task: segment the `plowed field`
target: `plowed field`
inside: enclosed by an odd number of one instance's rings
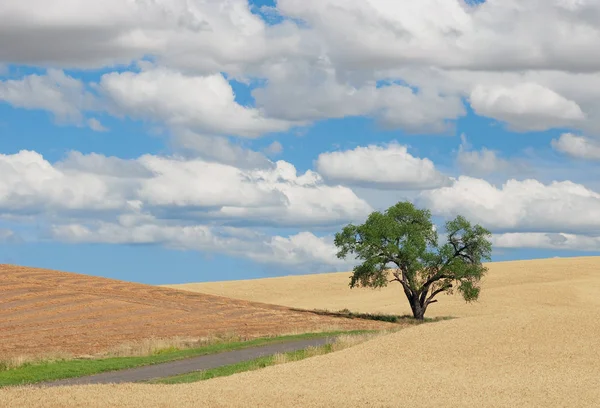
[[[96,353],[125,342],[154,337],[201,337],[219,334],[235,334],[249,337],[283,333],[311,331],[326,329],[356,329],[390,327],[382,323],[322,316],[307,312],[293,311],[284,306],[278,306],[195,293],[84,275],[47,270],[6,265],[0,265],[0,356],[31,355],[59,352],[66,352],[78,355]]]

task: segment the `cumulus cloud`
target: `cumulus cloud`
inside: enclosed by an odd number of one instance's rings
[[[153,214],[160,218],[238,224],[255,224],[272,226],[335,225],[361,218],[371,211],[371,207],[347,187],[325,185],[317,173],[310,171],[298,175],[294,165],[280,160],[268,168],[245,170],[229,165],[201,160],[145,155],[133,160],[127,160],[95,154],[84,155],[77,152],[70,153],[63,161],[52,164],[35,152],[23,151],[14,155],[0,155],[0,214],[51,215],[66,217],[85,217],[98,212],[113,216],[120,214]]]
[[[111,73],[103,75],[98,87],[99,91],[109,99],[114,114],[129,116],[133,118],[162,122],[177,128],[184,128],[210,135],[234,135],[246,137],[257,137],[265,133],[288,130],[292,125],[288,121],[266,118],[257,108],[245,107],[238,104],[230,84],[221,74],[202,76],[187,76],[175,71],[159,68],[136,72]]]
[[[248,257],[259,262],[275,262],[285,265],[301,265],[307,262],[309,266],[316,265],[327,265],[331,267],[347,267],[349,263],[345,260],[341,260],[336,257],[337,249],[334,245],[332,237],[318,237],[309,232],[302,232],[288,237],[275,236],[270,238],[267,242],[267,250],[263,252],[248,253]]]
[[[241,136],[245,138],[256,138],[266,133],[286,130],[299,123],[265,117],[261,110],[238,104],[230,84],[221,74],[205,76],[186,76],[180,73],[146,64],[141,64],[149,70],[138,72],[106,73],[97,84],[89,84],[98,94],[91,93],[82,81],[67,75],[61,70],[49,69],[44,75],[32,74],[19,79],[0,81],[0,100],[20,108],[45,110],[53,113],[58,122],[85,125],[97,132],[109,131],[95,116],[83,121],[86,113],[107,112],[118,117],[126,116],[147,121],[160,126],[167,125],[172,146],[178,149],[193,152],[202,157],[230,164],[236,163],[243,167],[264,166],[267,160],[262,154],[245,149],[229,142],[225,136]]]
[[[59,0],[51,5],[41,0],[6,1],[0,8],[0,18],[5,22],[0,29],[0,62],[69,67],[98,67],[135,61],[146,55],[172,74],[168,84],[175,85],[179,74],[199,87],[199,76],[207,87],[222,72],[242,80],[259,79],[267,84],[254,92],[260,114],[251,108],[241,112],[233,123],[218,127],[203,115],[189,114],[194,109],[172,111],[154,101],[142,107],[128,100],[129,114],[140,114],[156,107],[160,119],[200,126],[196,131],[210,136],[212,127],[228,134],[239,132],[244,137],[288,127],[280,122],[317,120],[324,118],[363,115],[375,117],[383,126],[419,133],[448,133],[453,120],[465,114],[461,98],[467,96],[478,113],[501,120],[518,130],[536,130],[570,125],[587,131],[600,129],[600,100],[597,89],[599,64],[595,54],[600,45],[600,5],[589,1],[548,1],[544,0],[467,2],[463,0],[426,0],[415,2],[312,0],[280,0],[275,10],[283,19],[279,24],[266,24],[244,0],[172,1],[163,0],[134,2],[104,1],[91,7],[84,1]],[[444,73],[442,84],[430,76],[430,70]],[[152,77],[135,73],[139,87]],[[498,75],[509,73],[517,80],[498,80]],[[426,79],[417,84],[413,77],[421,75]],[[69,8],[69,15],[52,11]],[[218,120],[232,117],[225,113]]]
[[[517,72],[507,71],[498,71],[446,70],[433,66],[426,67],[398,67],[387,71],[387,76],[401,78],[406,82],[420,89],[430,88],[443,95],[459,95],[468,102],[475,89],[496,89],[513,90],[523,84],[537,84],[556,93],[566,100],[575,102],[584,115],[582,119],[571,120],[568,114],[565,118],[564,112],[558,112],[556,118],[544,113],[544,109],[551,110],[551,105],[547,105],[545,101],[534,101],[533,105],[526,107],[522,110],[523,114],[515,113],[501,115],[497,108],[492,118],[507,124],[508,129],[514,131],[529,131],[535,128],[548,129],[554,126],[562,127],[567,126],[592,135],[600,133],[600,76],[595,73],[577,73],[543,70],[534,70]],[[536,115],[535,110],[541,111]]]
[[[90,118],[87,122],[89,127],[93,130],[97,132],[105,132],[109,130],[104,126],[102,124],[98,119],[94,118]]]
[[[330,181],[359,186],[383,189],[394,189],[417,190],[434,188],[450,184],[450,179],[435,169],[433,162],[426,158],[422,159],[413,156],[408,152],[407,147],[394,143],[384,146],[370,145],[366,147],[358,147],[352,150],[324,153],[320,154],[316,162],[316,170]]]
[[[549,232],[575,233],[600,231],[600,194],[583,186],[569,181],[555,182],[545,184],[530,179],[521,181],[509,180],[499,188],[484,180],[461,175],[452,186],[422,192],[419,198],[420,202],[432,210],[434,214],[448,217],[461,214],[489,228],[500,231]]]
[[[516,0],[475,2],[456,0],[387,1],[379,0],[278,0],[276,10],[284,21],[270,26],[250,11],[247,0],[175,0],[86,2],[77,0],[7,0],[0,5],[0,64],[26,64],[51,68],[44,74],[0,81],[0,100],[19,108],[49,110],[59,121],[105,131],[97,116],[104,113],[141,120],[168,129],[176,155],[165,157],[149,155],[130,160],[74,152],[54,164],[32,151],[0,156],[0,214],[53,217],[56,236],[112,242],[153,242],[186,247],[177,237],[205,249],[241,240],[240,248],[259,257],[298,260],[305,256],[323,260],[331,255],[327,239],[305,234],[271,238],[245,235],[239,226],[328,226],[362,218],[373,209],[350,189],[332,182],[377,189],[382,202],[406,189],[426,189],[417,198],[440,216],[463,214],[500,232],[511,231],[501,242],[536,242],[543,246],[565,241],[593,247],[588,239],[600,229],[599,193],[575,183],[565,181],[546,184],[533,180],[510,180],[500,187],[465,175],[452,183],[428,160],[411,156],[404,147],[366,147],[320,155],[316,171],[299,174],[291,163],[270,161],[266,156],[281,149],[277,143],[260,153],[243,148],[231,137],[254,138],[318,120],[351,116],[372,116],[380,127],[429,134],[451,133],[453,121],[467,113],[463,103],[470,103],[475,113],[506,123],[512,131],[537,131],[564,126],[590,136],[600,133],[600,24],[600,3],[591,1]],[[456,161],[464,173],[477,177],[514,170],[517,162],[490,149],[472,150],[463,144]],[[574,157],[598,159],[600,151],[594,139],[567,133],[551,143],[554,149]],[[61,69],[111,67],[136,62],[136,70],[108,72],[93,86],[66,75]],[[254,101],[244,106],[238,102],[227,77],[252,84]],[[245,246],[252,241],[260,242],[259,248]],[[154,63],[138,61],[148,56]]]
[[[185,129],[177,129],[172,132],[171,145],[174,150],[188,156],[226,164],[245,169],[268,168],[273,167],[273,163],[263,154],[250,149],[245,148],[226,137],[216,136],[209,136],[201,134]]]
[[[127,209],[129,205],[127,190],[127,183],[116,183],[110,186],[106,179],[89,173],[64,171],[52,165],[39,154],[31,151],[22,151],[16,154],[10,155],[0,154],[0,207],[0,214],[22,214],[26,215],[44,213],[53,213],[59,211],[119,211]]]
[[[560,70],[597,71],[600,67],[594,53],[600,44],[599,30],[595,22],[600,16],[600,5],[589,1],[548,1],[544,0],[467,2],[459,0],[425,0],[417,2],[390,2],[379,0],[358,1],[320,0],[280,0],[277,4],[279,10],[285,15],[300,19],[307,23],[328,46],[329,53],[334,61],[350,70],[365,69],[381,69],[409,64],[456,69],[495,70],[551,69]]]
[[[434,91],[426,91],[416,92],[408,86],[396,83],[385,83],[378,86],[374,80],[364,84],[354,85],[347,81],[341,81],[334,67],[323,61],[314,64],[295,60],[269,64],[262,73],[268,80],[268,86],[255,89],[252,93],[258,106],[271,116],[290,121],[309,121],[327,118],[340,118],[348,116],[373,116],[385,128],[402,128],[411,133],[446,133],[452,121],[465,114],[464,106],[460,98],[456,96],[441,95]]]
[[[240,67],[266,58],[270,55],[283,53],[294,46],[294,32],[280,27],[271,29],[256,15],[251,12],[245,0],[218,0],[198,1],[176,0],[134,1],[107,0],[91,5],[87,1],[59,0],[50,3],[43,0],[7,0],[0,5],[0,61],[9,63],[46,65],[66,67],[93,68],[123,64],[150,55],[167,65],[202,73],[236,70]],[[70,10],[67,14],[56,10]]]
[[[242,207],[269,206],[277,206],[283,203],[284,198],[277,190],[264,188],[248,179],[246,175],[242,170],[232,166],[198,160],[183,160],[147,155],[140,157],[139,162],[154,175],[142,181],[138,191],[138,196],[144,202],[152,206],[163,206],[201,208],[220,208],[226,206]]]
[[[557,139],[553,139],[551,142],[551,146],[556,150],[572,157],[590,160],[600,160],[600,143],[596,141],[582,136],[578,136],[571,133],[564,133]]]
[[[85,1],[56,0],[50,5],[44,0],[9,0],[0,7],[0,18],[4,23],[0,29],[0,61],[30,64],[56,64],[73,66],[94,67],[127,62],[145,55],[154,55],[160,62],[182,69],[212,72],[238,68],[240,64],[257,64],[278,57],[326,49],[335,65],[344,66],[347,70],[376,69],[412,64],[456,69],[499,70],[549,69],[593,72],[600,68],[595,53],[600,44],[596,22],[600,15],[600,5],[590,1],[548,1],[544,0],[468,2],[461,0],[425,0],[414,3],[376,0],[279,0],[276,12],[285,17],[304,21],[304,30],[298,30],[289,20],[271,27],[251,12],[245,0],[216,0],[202,1],[166,0],[127,2],[107,0],[91,6]],[[55,13],[62,9],[69,9],[70,13]],[[319,48],[315,44],[315,38],[319,38]]]
[[[484,176],[505,170],[510,166],[509,162],[503,159],[498,157],[495,151],[484,148],[478,151],[465,149],[463,145],[461,145],[457,157],[457,163],[461,170],[467,175]]]
[[[237,207],[231,206],[222,208],[218,213],[210,213],[211,216],[219,218],[233,218],[261,225],[283,225],[292,226],[296,225],[331,226],[338,225],[351,220],[358,220],[367,216],[373,210],[365,201],[357,197],[351,189],[340,185],[325,185],[319,174],[309,170],[299,176],[294,166],[287,162],[279,160],[274,169],[256,170],[247,173],[247,178],[261,187],[273,190],[283,195],[285,206],[273,207],[264,206],[258,207]]]
[[[561,233],[507,233],[503,234],[492,235],[492,242],[495,247],[504,248],[534,248],[560,250],[583,251],[600,251],[600,236],[591,236]]]
[[[513,87],[477,85],[470,95],[471,105],[477,114],[493,118],[508,123],[510,127],[520,131],[540,131],[555,127],[565,127],[571,125],[585,118],[581,108],[574,102],[565,98],[552,90],[535,83],[522,83]]]
[[[274,156],[279,154],[283,152],[283,147],[280,142],[276,141],[274,141],[268,146],[264,149],[265,153],[269,155]]]
[[[498,152],[484,147],[479,150],[473,150],[471,145],[468,142],[464,134],[461,137],[461,143],[456,158],[456,162],[463,174],[472,176],[483,177],[500,173],[522,173],[527,170],[527,166],[523,161],[509,160],[499,157]]]
[[[267,236],[251,230],[234,228],[211,227],[204,225],[181,226],[162,223],[158,220],[143,220],[152,222],[123,225],[123,223],[96,223],[92,225],[76,224],[56,225],[51,228],[51,236],[55,239],[70,243],[146,244],[156,244],[179,250],[192,250],[225,254],[250,259],[261,263],[292,267],[323,267],[333,268],[346,265],[345,261],[336,258],[336,249],[330,237],[318,237],[309,232],[302,232],[287,237],[277,236]]]
[[[82,109],[91,108],[94,103],[94,96],[86,90],[83,82],[79,80],[66,75],[61,70],[49,69],[45,75],[32,74],[19,79],[15,79],[0,81],[0,100],[20,108],[40,110],[45,110],[53,113],[58,121],[78,124],[82,122]]]

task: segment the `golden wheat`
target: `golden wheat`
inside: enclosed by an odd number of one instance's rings
[[[575,407],[588,408],[600,406],[600,323],[600,258],[572,258],[489,264],[490,272],[483,284],[482,297],[477,304],[467,305],[456,297],[443,297],[431,312],[436,314],[460,316],[460,318],[413,326],[336,352],[286,364],[197,383],[172,386],[164,385],[126,385],[66,387],[49,389],[19,388],[0,390],[0,400],[8,406],[24,407],[197,407],[385,407]],[[343,296],[342,289],[330,289],[328,277],[322,291],[312,276],[313,283],[309,296],[298,286],[295,302],[312,296],[315,308],[362,310],[366,312],[386,312],[393,297],[372,298],[370,305],[360,305],[360,293],[345,288],[349,293]],[[393,303],[396,311],[402,299],[398,294]],[[338,286],[347,285],[346,279],[339,275]],[[335,294],[334,307],[326,297]],[[277,285],[284,292],[282,283]]]

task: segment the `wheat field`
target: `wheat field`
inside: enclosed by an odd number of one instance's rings
[[[482,281],[482,290],[478,303],[466,304],[459,296],[447,295],[438,295],[439,302],[429,306],[426,316],[467,316],[496,314],[511,310],[518,304],[525,308],[528,303],[539,304],[540,290],[543,288],[552,300],[553,305],[567,305],[572,301],[573,293],[569,285],[590,279],[591,286],[600,276],[600,257],[582,257],[578,258],[557,258],[537,260],[487,263],[488,272]],[[398,314],[410,314],[410,308],[400,285],[396,281],[381,289],[361,288],[348,288],[350,272],[335,273],[306,275],[247,280],[169,285],[163,285],[172,288],[252,301],[262,302],[306,309],[324,309],[335,311],[346,308],[354,312]],[[588,300],[592,302],[600,302],[600,291],[595,297],[593,290]],[[561,287],[560,282],[569,283],[565,287]]]
[[[126,407],[133,406],[156,407],[528,407],[598,407],[600,402],[600,259],[590,257],[492,263],[478,303],[466,305],[459,298],[442,296],[427,315],[452,315],[460,318],[411,327],[331,354],[194,384],[176,385],[136,385],[86,386],[45,389],[21,388],[0,390],[0,400],[11,406],[25,407]],[[194,289],[243,298],[311,308],[347,309],[368,312],[405,313],[408,307],[396,288],[390,287],[381,291],[351,290],[346,287],[348,274],[329,274],[255,281],[250,285],[237,282],[194,285]]]

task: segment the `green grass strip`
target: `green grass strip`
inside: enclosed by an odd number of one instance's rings
[[[214,378],[219,377],[229,376],[237,373],[255,370],[276,364],[275,356],[266,356],[255,359],[229,365],[201,371],[153,380],[145,383],[156,384],[177,384],[197,382]],[[313,356],[315,353],[308,353],[307,349],[284,353],[287,362],[298,361]],[[326,354],[333,351],[332,345],[328,344],[318,347],[320,354]]]
[[[247,341],[240,341],[214,344],[198,348],[178,350],[167,350],[148,356],[124,357],[116,357],[97,359],[81,359],[63,360],[41,363],[27,364],[17,368],[0,371],[0,387],[16,385],[34,384],[49,381],[86,376],[100,373],[144,366],[199,356],[219,353],[252,347],[298,340],[328,337],[343,334],[359,334],[373,332],[373,330],[357,330],[355,331],[338,331],[260,338]]]

